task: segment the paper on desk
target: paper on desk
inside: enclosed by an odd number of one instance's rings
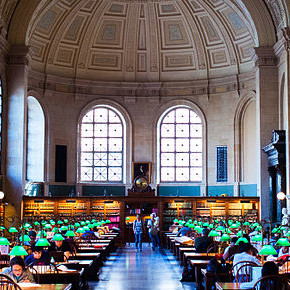
[[[61,271],[69,272],[73,272],[77,270],[69,269],[64,265],[59,265],[58,267],[57,265],[57,269]]]
[[[21,288],[25,288],[28,287],[26,288],[31,287],[41,287],[41,285],[40,284],[32,283],[18,283],[18,284]]]

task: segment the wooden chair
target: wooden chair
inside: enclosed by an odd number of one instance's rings
[[[257,281],[252,289],[255,290],[277,290],[275,289],[282,290],[289,290],[290,288],[290,280],[285,277],[281,275],[268,275],[270,276],[265,276],[261,278]]]
[[[234,282],[248,282],[252,280],[248,280],[246,279],[251,279],[252,273],[252,267],[255,266],[261,266],[252,261],[241,261],[232,266],[230,272],[235,279]]]
[[[0,289],[3,290],[21,290],[21,287],[16,283],[8,276],[3,274],[0,274]]]
[[[210,253],[218,253],[219,246],[218,244],[214,242],[215,243],[210,244],[207,248],[207,254]]]
[[[34,265],[34,263],[30,263],[32,264],[28,265],[28,268],[32,273],[34,277],[36,282],[39,284],[41,281],[40,276],[44,274],[46,274],[50,275],[51,282],[52,284],[57,283],[59,283],[58,274],[59,274],[59,270],[55,264],[53,263],[48,264],[50,265]]]

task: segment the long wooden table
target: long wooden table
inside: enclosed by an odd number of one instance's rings
[[[22,287],[23,290],[70,290],[72,286],[71,284],[40,284],[40,286],[30,287]]]
[[[202,268],[206,268],[209,262],[209,260],[189,260],[190,264],[194,267],[195,271],[195,279],[197,280],[195,280],[200,286],[202,281],[201,276],[201,270]]]

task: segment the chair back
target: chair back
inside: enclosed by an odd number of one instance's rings
[[[270,276],[265,276],[259,279],[255,284],[253,288],[253,290],[289,290],[290,288],[290,280],[285,277],[281,275],[268,275]]]
[[[40,284],[42,281],[41,276],[45,275],[45,276],[49,275],[51,280],[51,283],[55,284],[55,281],[59,281],[58,277],[59,271],[57,267],[54,263],[50,263],[49,265],[34,265],[32,262],[29,266],[28,264],[28,268],[32,273],[37,283]]]
[[[220,246],[216,243],[214,243],[210,244],[207,248],[207,254],[210,253],[218,253],[219,247]]]
[[[21,287],[16,283],[8,276],[3,274],[0,274],[0,289],[3,290],[21,290]]]
[[[259,266],[259,265],[252,261],[241,261],[233,265],[230,271],[232,275],[235,279],[234,281],[237,282],[244,282],[248,279],[251,279],[252,271],[252,267],[255,266]],[[251,273],[249,276],[248,273]],[[243,279],[247,279],[244,281],[243,280]],[[246,267],[243,267],[244,266]],[[238,276],[239,275],[241,276]]]

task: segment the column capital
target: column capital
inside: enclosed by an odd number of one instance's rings
[[[31,60],[31,51],[30,47],[26,46],[12,46],[9,51],[8,54],[8,64],[13,65],[28,65],[30,60]]]
[[[262,66],[266,67],[273,66],[277,66],[278,62],[278,60],[274,52],[274,51],[273,47],[257,47],[253,49],[252,55],[252,59],[255,63],[256,67],[260,67]]]

